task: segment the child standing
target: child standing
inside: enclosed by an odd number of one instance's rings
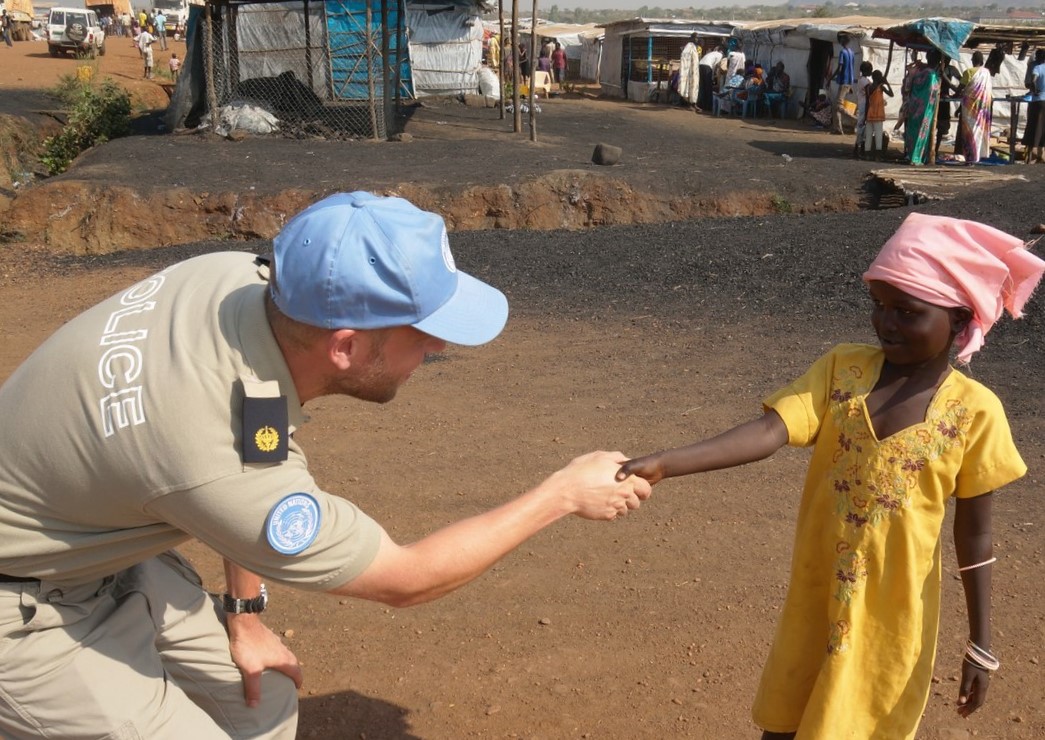
[[[873,152],[874,161],[880,160],[882,151],[883,139],[883,130],[885,118],[885,95],[894,96],[891,87],[881,71],[875,69],[872,74],[871,83],[866,89],[865,120],[865,140],[864,144],[866,152]]]
[[[168,63],[168,64],[172,79],[177,80],[181,64],[181,62],[176,53],[172,53]]]
[[[859,68],[860,76],[855,85],[855,92],[857,105],[855,131],[854,158],[861,159],[861,154],[864,149],[864,129],[866,118],[866,104],[867,100],[866,89],[870,86],[873,67],[869,61],[862,61]]]
[[[730,467],[768,457],[785,444],[814,447],[798,516],[789,591],[753,708],[754,721],[765,730],[762,738],[913,738],[930,692],[940,610],[941,530],[948,499],[956,498],[954,533],[958,564],[966,594],[970,628],[958,694],[958,712],[965,717],[985,700],[990,672],[999,666],[990,649],[991,492],[1025,474],[1026,468],[1014,445],[1002,405],[991,391],[949,365],[952,343],[959,362],[967,362],[1005,309],[1016,318],[1045,270],[1045,262],[1028,252],[1020,240],[980,223],[912,213],[887,242],[864,276],[873,304],[871,320],[880,345],[841,344],[819,359],[802,377],[765,400],[763,416],[710,439],[626,462],[617,476],[638,475],[653,483],[668,477]]]
[[[143,29],[139,35],[137,41],[138,47],[144,61],[144,77],[151,80],[154,61],[154,53],[152,47],[155,41],[155,37],[148,31]]]

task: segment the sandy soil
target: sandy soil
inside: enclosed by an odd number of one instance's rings
[[[507,499],[585,450],[604,447],[637,454],[699,437],[758,414],[759,399],[802,371],[820,352],[838,341],[872,341],[860,271],[907,211],[906,209],[637,223],[580,230],[460,230],[451,237],[459,265],[505,289],[514,315],[502,337],[482,349],[451,348],[420,370],[392,405],[378,407],[332,398],[310,405],[311,422],[299,433],[319,482],[358,503],[404,542]],[[404,610],[274,588],[269,622],[306,664],[300,735],[318,738],[756,738],[747,712],[787,584],[791,531],[808,453],[785,449],[769,462],[660,485],[648,505],[622,521],[604,524],[565,520],[535,537],[475,583],[435,604]],[[1045,312],[1039,295],[1024,321],[1001,323],[972,369],[1002,397],[1030,474],[995,497],[995,649],[1003,661],[984,710],[965,721],[953,710],[965,627],[964,606],[946,525],[944,529],[945,594],[935,684],[919,737],[925,740],[1045,737],[1043,651],[1045,645],[1042,474],[1045,457],[1045,379],[1040,358]],[[353,174],[312,186],[305,168],[266,174],[250,158],[271,149],[274,162],[314,156],[315,142],[220,142],[156,135],[113,143],[87,154],[60,182],[98,181],[145,192],[197,169],[201,189],[300,186],[309,193],[354,182],[369,187],[419,188],[439,171],[446,198],[471,186],[521,187],[537,158],[544,168],[561,155],[582,170],[595,134],[563,123],[554,141],[536,146],[491,130],[490,118],[450,106],[423,120],[410,146],[343,145]],[[658,155],[613,171],[636,192],[694,197],[705,188],[719,198],[757,177],[759,192],[802,194],[801,203],[842,191],[858,201],[865,165],[846,159],[848,142],[797,126],[710,119],[687,112],[596,101],[555,101],[573,116],[587,110],[609,128],[651,137],[624,141],[627,150]],[[203,250],[265,248],[259,241],[198,244],[85,255],[36,241],[5,244],[0,278],[1,379],[67,318],[157,268]],[[1017,168],[1031,179],[1000,190],[974,190],[925,210],[978,218],[1027,238],[1041,219],[1040,176],[1032,168]],[[214,590],[221,587],[219,561],[194,545],[186,549]],[[139,166],[116,166],[145,145],[178,156],[152,158],[144,185]],[[808,152],[785,168],[776,150]],[[485,159],[477,142],[490,143],[501,158]],[[444,139],[436,134],[449,126],[468,130]],[[467,149],[474,155],[465,168],[456,155]],[[397,181],[395,172],[415,172],[416,179]],[[333,146],[321,159],[335,168]],[[311,179],[327,176],[313,165]]]

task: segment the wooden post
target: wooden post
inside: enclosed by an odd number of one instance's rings
[[[211,2],[206,2],[205,9],[206,32],[204,36],[204,54],[205,82],[208,105],[211,116],[211,130],[215,130],[217,123],[218,109],[214,78],[213,37],[213,24],[211,6]]]
[[[393,119],[389,89],[391,76],[390,61],[389,22],[389,11],[388,0],[381,0],[380,7],[382,41],[381,46],[381,99],[382,121],[386,138],[390,137],[393,132],[391,123]]]
[[[404,32],[403,28],[405,11],[405,0],[397,0],[396,30],[395,43],[395,71],[393,76],[395,89],[395,110],[397,113],[402,109],[401,100],[401,81],[402,59],[404,52],[401,44],[404,37]]]
[[[314,76],[312,64],[312,48],[311,31],[309,19],[309,0],[304,0],[303,9],[305,29],[304,27],[305,43],[305,60],[307,79],[307,85],[310,90],[314,91]]]
[[[364,39],[366,46],[367,78],[368,94],[368,109],[373,140],[379,139],[375,99],[375,88],[373,66],[373,20],[371,3],[367,1],[365,15],[366,29],[364,35]]]
[[[538,55],[537,25],[538,19],[538,0],[533,0],[531,22],[530,67],[529,106],[530,140],[535,142],[537,138],[537,128],[535,108],[536,94],[536,84],[535,86]]]
[[[519,67],[518,40],[518,6],[519,0],[512,0],[512,20],[511,43],[513,63],[513,132],[517,133],[521,131],[522,123],[520,105],[520,95],[519,90],[521,78]]]
[[[503,0],[498,0],[499,32],[498,42],[500,51],[498,57],[497,71],[499,90],[499,117],[502,121],[505,117],[504,84],[504,64],[505,54],[504,43],[505,39],[504,30],[504,13]]]

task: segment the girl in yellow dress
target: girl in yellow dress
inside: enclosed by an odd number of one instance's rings
[[[912,213],[889,240],[864,276],[872,301],[872,323],[880,345],[841,344],[816,361],[804,375],[764,401],[764,415],[708,440],[630,460],[617,477],[635,474],[655,484],[663,478],[730,467],[766,458],[785,444],[814,447],[798,516],[788,595],[754,703],[753,716],[765,739],[913,738],[929,695],[937,640],[941,583],[941,529],[948,500],[955,497],[954,542],[969,613],[969,631],[958,694],[958,712],[966,717],[985,702],[990,672],[999,666],[992,652],[990,622],[991,492],[1026,474],[1000,401],[989,389],[950,366],[952,345],[960,362],[966,364],[1005,309],[1016,318],[1045,270],[1045,262],[1027,251],[1020,240],[983,224]]]

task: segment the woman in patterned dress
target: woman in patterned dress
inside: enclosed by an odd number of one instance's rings
[[[972,66],[963,74],[961,86],[961,125],[962,151],[967,162],[974,163],[989,155],[992,97],[992,83],[991,74],[984,65],[983,52],[975,51],[972,56]]]

